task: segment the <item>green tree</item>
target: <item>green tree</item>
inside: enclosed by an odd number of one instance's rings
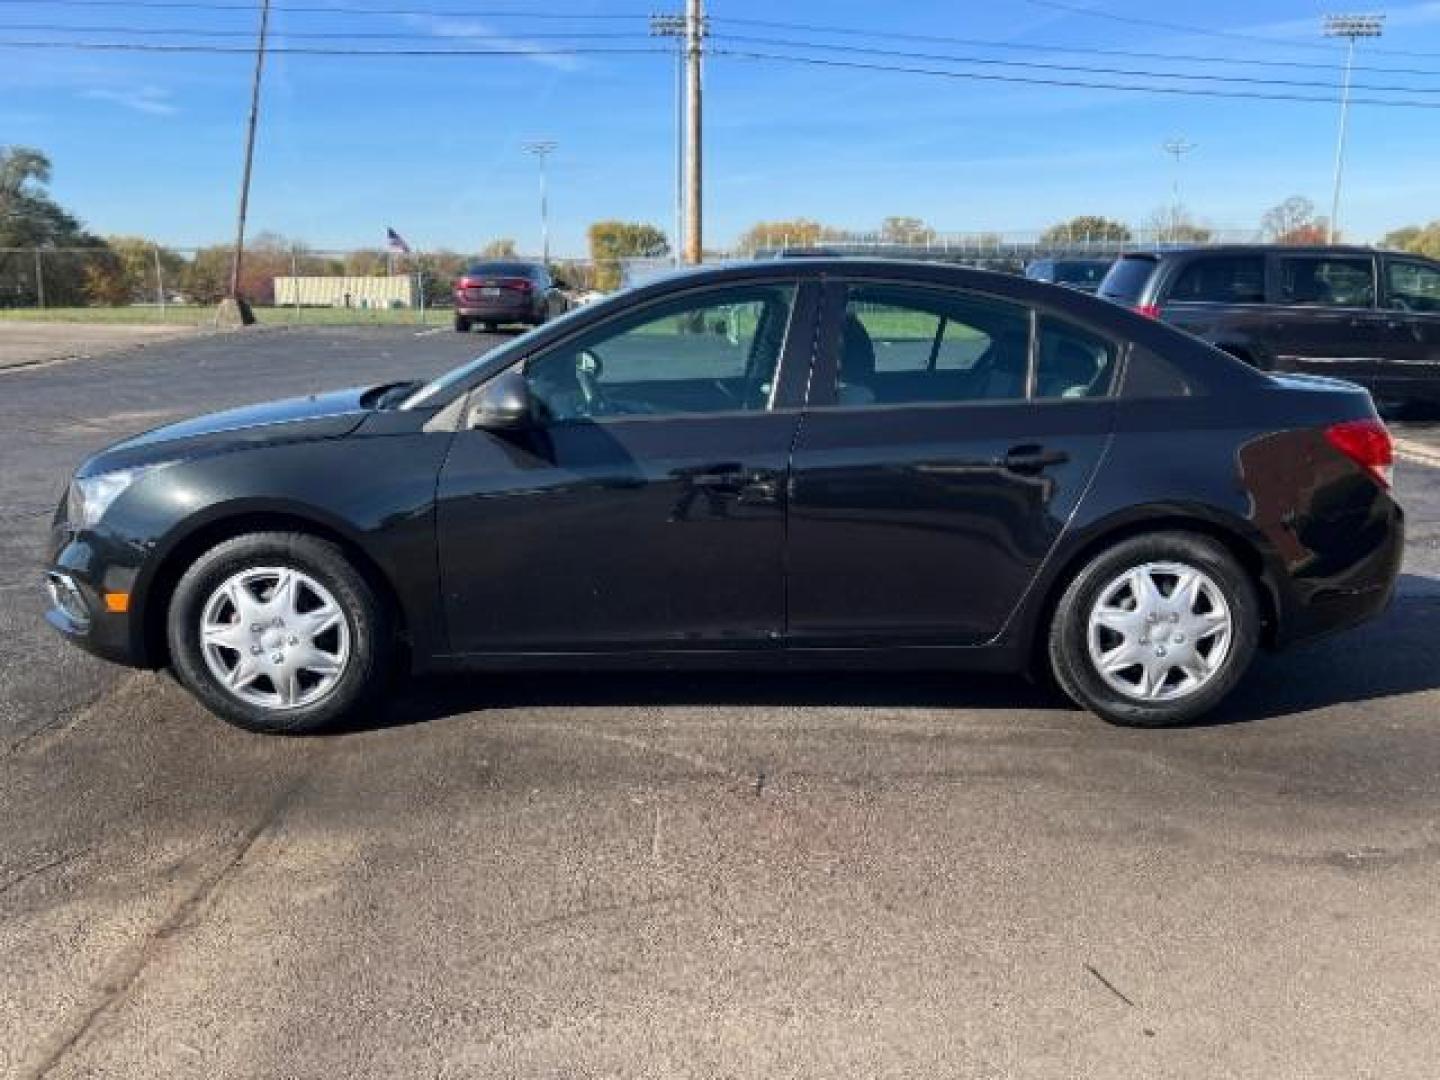
[[[419,253],[412,258],[414,268],[421,276],[423,297],[427,307],[452,302],[455,281],[463,272],[469,260],[453,251],[441,249]]]
[[[374,249],[359,249],[345,254],[343,261],[343,272],[345,276],[360,277],[378,277],[387,275],[391,262],[385,251]]]
[[[52,173],[50,160],[38,149],[16,146],[0,146],[0,248],[83,249],[102,248],[102,242],[84,229],[79,220],[54,201],[48,191]],[[44,301],[52,307],[84,302],[89,255],[84,252],[53,252],[41,255]],[[41,288],[36,276],[36,257],[29,251],[0,253],[0,304],[34,305],[39,300]]]
[[[227,295],[234,247],[227,245],[214,245],[197,251],[183,272],[181,279],[181,287],[188,299],[197,304],[208,305],[217,303]]]
[[[1079,244],[1103,242],[1127,242],[1132,239],[1131,231],[1125,224],[1100,215],[1080,215],[1066,221],[1057,223],[1046,229],[1040,236],[1040,242],[1047,244]]]
[[[152,303],[159,301],[161,285],[169,292],[179,285],[186,266],[185,259],[176,253],[142,237],[128,236],[106,237],[104,249],[86,260],[86,292],[90,301],[97,304],[118,305],[140,302]],[[157,281],[157,259],[159,266],[159,277]]]
[[[607,220],[593,223],[588,230],[590,256],[595,268],[596,288],[608,290],[618,287],[621,281],[620,259],[629,258],[656,258],[669,254],[669,244],[664,231],[647,223]]]

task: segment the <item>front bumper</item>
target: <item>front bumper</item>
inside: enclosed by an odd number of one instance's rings
[[[50,602],[44,616],[52,627],[73,644],[104,659],[129,666],[148,667],[144,639],[132,595],[137,573],[135,568],[109,551],[110,544],[97,534],[75,531],[59,521],[52,531],[50,557],[41,584]],[[125,610],[115,610],[115,597],[126,597]]]

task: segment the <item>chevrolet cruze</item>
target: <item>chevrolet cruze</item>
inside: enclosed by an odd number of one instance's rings
[[[308,732],[375,703],[394,670],[648,667],[999,669],[1050,674],[1068,696],[1114,723],[1158,726],[1201,716],[1235,688],[1255,654],[1362,622],[1388,604],[1402,553],[1402,511],[1390,494],[1391,442],[1365,391],[1339,380],[1262,373],[1166,325],[1069,289],[956,267],[814,258],[677,274],[574,312],[428,384],[395,383],[246,408],[164,427],[108,448],[80,466],[55,517],[48,571],[49,622],[78,645],[123,664],[168,667],[212,712],[252,730]]]

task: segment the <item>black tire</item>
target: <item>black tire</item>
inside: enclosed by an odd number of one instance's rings
[[[1157,532],[1131,537],[1098,554],[1078,572],[1061,596],[1049,629],[1048,650],[1051,669],[1058,685],[1073,701],[1113,724],[1138,727],[1163,727],[1185,724],[1207,713],[1232,691],[1250,665],[1258,648],[1262,614],[1252,578],[1221,543],[1204,536],[1185,532]],[[1204,682],[1186,696],[1168,700],[1149,700],[1125,694],[1108,684],[1089,655],[1089,618],[1103,591],[1123,573],[1149,563],[1178,563],[1202,571],[1215,584],[1229,609],[1232,622],[1228,652]]]
[[[456,315],[454,321],[454,328],[457,333],[468,333],[472,327],[469,319]]]
[[[497,332],[498,328],[498,324],[492,321],[486,321],[481,324],[481,328],[484,333],[493,334]]]
[[[197,559],[179,580],[167,616],[167,637],[175,675],[210,711],[238,727],[257,732],[303,734],[319,731],[344,718],[357,716],[383,696],[392,650],[391,626],[385,607],[369,584],[334,543],[305,533],[262,532],[242,535],[218,544]],[[269,708],[246,701],[226,689],[207,665],[200,643],[200,622],[206,603],[219,587],[237,573],[259,566],[295,569],[313,578],[331,593],[342,612],[349,635],[349,657],[333,686],[314,703],[284,708]]]

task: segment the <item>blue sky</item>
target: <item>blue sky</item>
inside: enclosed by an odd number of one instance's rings
[[[1177,133],[1199,144],[1183,165],[1184,202],[1213,226],[1252,228],[1268,205],[1301,193],[1328,210],[1337,113],[1334,105],[1178,97],[984,82],[715,57],[707,63],[707,244],[724,246],[753,221],[802,215],[853,228],[871,228],[889,213],[919,216],[941,230],[1026,230],[1089,211],[1138,223],[1169,202],[1174,166],[1159,145]],[[512,236],[530,251],[539,247],[536,163],[519,150],[524,139],[543,135],[560,143],[551,161],[552,246],[560,254],[581,254],[586,224],[600,217],[641,218],[669,229],[673,215],[675,67],[672,55],[526,56],[498,58],[359,58],[273,56],[267,69],[250,227],[278,231],[323,249],[378,244],[391,224],[418,246],[472,250],[495,236]],[[0,50],[0,142],[37,145],[53,157],[56,195],[98,232],[145,234],[181,246],[223,241],[231,234],[251,59],[245,56]],[[1150,0],[1001,1],[709,0],[716,35],[744,35],[1065,64],[1177,69],[1173,62],[925,42],[926,34],[1010,43],[1338,64],[1339,47],[1319,36],[1320,14],[1334,4],[1291,0],[1158,6]],[[540,49],[558,42],[539,35],[582,30],[644,33],[650,5],[627,0],[478,1],[451,17],[292,13],[278,0],[273,33],[416,34],[412,46]],[[1367,241],[1400,224],[1440,218],[1440,109],[1353,108],[1342,222],[1349,237]],[[253,12],[67,6],[0,0],[0,39],[54,40],[63,35],[22,25],[251,30]],[[1361,47],[1360,64],[1437,72],[1434,76],[1357,73],[1356,82],[1430,87],[1440,105],[1440,1],[1389,6],[1386,38]],[[922,40],[834,36],[761,28],[731,20],[779,20],[921,35]],[[1338,80],[1338,69],[1254,69],[1188,64],[1188,70],[1303,80]],[[436,0],[333,0],[339,6],[445,10]],[[634,17],[577,22],[493,14],[553,11]],[[1165,20],[1220,32],[1192,35],[1147,24]],[[74,39],[119,39],[114,32],[76,32]],[[1020,75],[1044,72],[969,67]],[[289,0],[328,7],[332,0]]]

